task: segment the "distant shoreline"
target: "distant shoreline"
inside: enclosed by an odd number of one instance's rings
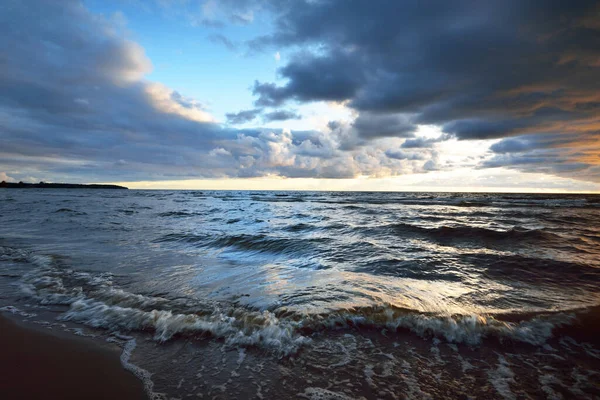
[[[47,183],[43,182],[37,183],[28,183],[18,182],[20,183],[4,182],[4,181],[0,183],[0,188],[33,188],[56,189],[122,189],[127,190],[128,188],[123,186],[107,184],[82,184],[60,183]]]

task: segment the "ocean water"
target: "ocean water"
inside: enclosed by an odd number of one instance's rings
[[[600,398],[600,196],[497,194],[181,191],[0,189],[0,310],[33,323],[122,345],[122,365],[143,380],[150,398],[307,398],[311,399],[494,398]]]

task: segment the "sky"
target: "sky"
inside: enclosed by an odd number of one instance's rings
[[[0,180],[33,182],[120,183],[132,188],[217,189],[579,192],[600,192],[600,5],[597,1],[517,0],[496,1],[322,0],[6,0],[0,3]]]

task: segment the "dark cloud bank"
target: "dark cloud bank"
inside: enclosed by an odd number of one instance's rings
[[[365,112],[406,117],[411,124],[433,124],[442,126],[445,133],[462,140],[507,138],[490,149],[498,155],[481,166],[505,166],[530,171],[545,171],[583,179],[600,180],[600,49],[600,4],[595,1],[513,1],[489,2],[463,1],[391,1],[383,2],[330,0],[286,3],[285,7],[274,7],[278,16],[276,33],[253,40],[250,45],[258,49],[268,46],[293,46],[319,48],[315,53],[301,52],[279,71],[288,82],[280,86],[257,82],[253,89],[258,104],[279,106],[289,101],[309,101],[326,100],[345,101],[362,116]],[[410,139],[402,147],[427,147],[423,139]],[[411,131],[408,125],[398,133]],[[386,134],[383,128],[375,136]]]
[[[480,163],[479,168],[507,167],[600,182],[600,9],[597,2],[587,1],[384,1],[379,2],[342,0],[318,1],[226,1],[227,9],[269,13],[275,20],[275,32],[246,42],[251,51],[286,48],[295,51],[279,72],[285,83],[255,82],[256,108],[227,115],[227,126],[214,122],[203,106],[159,84],[143,79],[152,67],[141,48],[108,19],[89,13],[77,0],[38,1],[7,0],[0,14],[0,171],[12,171],[18,178],[43,174],[91,181],[263,176],[272,174],[293,177],[352,177],[360,175],[392,175],[436,169],[434,145],[443,140],[503,139],[489,148],[492,155]],[[288,105],[315,101],[342,101],[359,115],[352,123],[332,121],[325,132],[305,132],[258,129],[235,129],[233,125],[255,121],[269,122],[300,118]],[[433,140],[415,136],[417,124],[441,125],[444,135]],[[234,46],[224,35],[213,35],[210,39]],[[392,146],[385,143],[391,140],[407,139]]]

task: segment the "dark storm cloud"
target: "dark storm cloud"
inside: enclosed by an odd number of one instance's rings
[[[290,99],[301,101],[310,101],[317,100],[338,101],[353,97],[362,79],[363,71],[349,63],[355,61],[352,55],[335,51],[329,56],[325,57],[304,53],[298,55],[286,66],[279,70],[280,75],[289,80],[288,84],[281,87],[268,83],[255,82],[253,92],[258,98],[255,103],[259,106],[278,106]]]
[[[284,84],[256,83],[254,89],[258,105],[280,106],[288,101],[343,101],[362,114],[366,112],[411,115],[411,123],[439,125],[447,133],[464,140],[500,138],[534,134],[555,134],[565,136],[560,153],[566,157],[565,162],[581,163],[576,156],[584,136],[597,132],[600,126],[600,4],[596,1],[509,0],[498,2],[448,1],[381,1],[375,6],[368,0],[305,1],[273,3],[272,10],[276,18],[276,31],[272,34],[254,39],[248,44],[256,50],[272,46],[304,49],[278,72],[287,80]],[[588,142],[596,156],[600,153],[599,144]],[[560,173],[566,168],[557,162],[555,172]],[[598,164],[593,157],[586,157],[587,163]],[[532,141],[544,148],[546,141]]]
[[[400,115],[381,115],[369,113],[361,113],[352,124],[360,137],[365,138],[396,137],[413,137],[417,127],[411,123],[409,121],[407,117]]]
[[[600,182],[600,155],[598,151],[598,144],[600,140],[600,131],[568,134],[533,134],[503,139],[490,147],[494,155],[482,162],[481,167],[490,168],[500,167],[518,169],[527,172],[553,173],[572,178]]]
[[[516,138],[510,138],[501,141],[491,146],[490,150],[496,153],[505,153],[522,152],[534,149],[535,147],[528,141],[522,139]]]

